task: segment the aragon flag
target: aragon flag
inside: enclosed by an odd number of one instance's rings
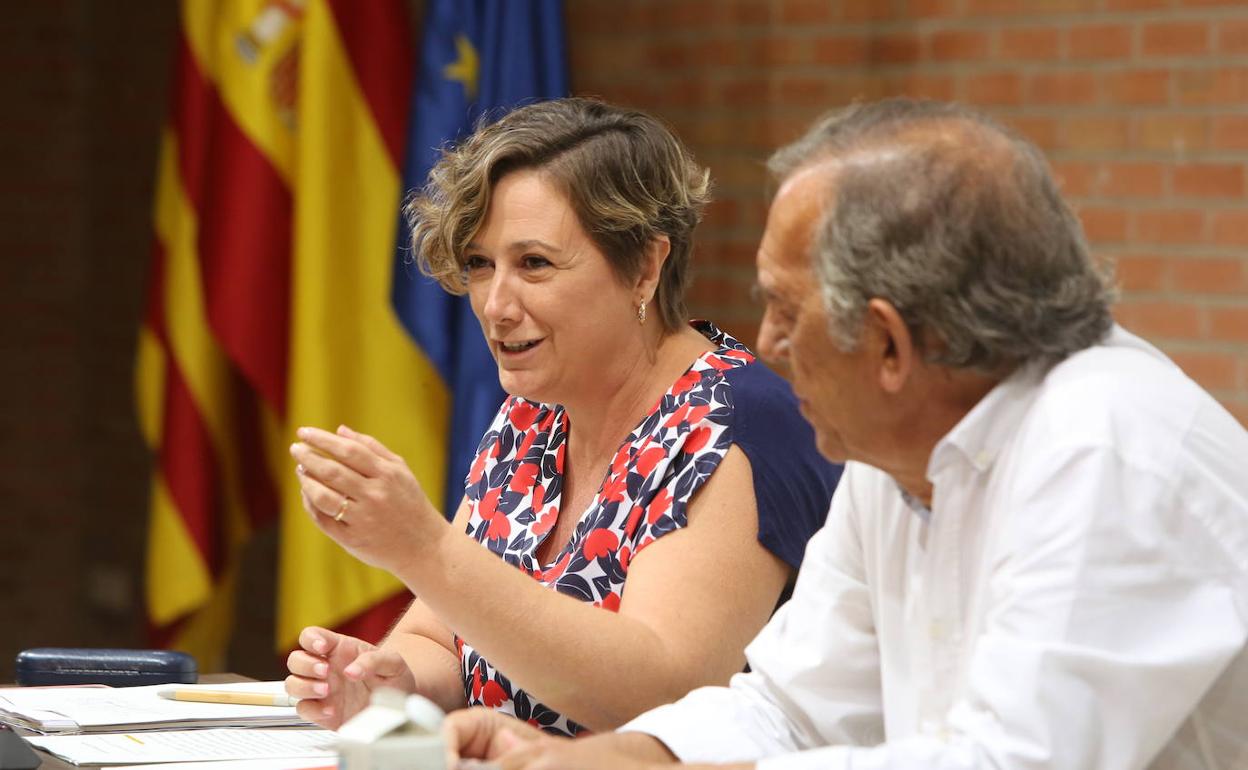
[[[407,191],[422,187],[442,148],[463,136],[483,118],[495,118],[519,104],[566,95],[568,90],[562,0],[431,0],[427,6],[418,79],[414,93],[404,184]],[[409,231],[401,221],[393,285],[393,304],[402,323],[436,368],[450,396],[451,415],[444,512],[452,516],[463,494],[463,482],[478,442],[503,400],[496,368],[466,299],[446,294],[438,285],[418,273],[409,248]]]
[[[435,500],[442,496],[449,403],[446,388],[432,362],[410,339],[390,304],[395,213],[399,208],[412,57],[405,0],[183,0],[170,117],[163,133],[154,217],[155,239],[148,307],[139,342],[138,387],[140,422],[154,456],[146,588],[153,642],[189,650],[209,672],[221,668],[232,627],[233,598],[240,548],[252,531],[280,520],[279,602],[275,645],[290,649],[303,626],[317,624],[376,639],[400,610],[407,596],[395,578],[359,563],[316,529],[303,510],[287,449],[296,427],[348,425],[376,435],[404,456]]]

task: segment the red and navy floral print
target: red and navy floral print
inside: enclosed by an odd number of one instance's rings
[[[686,525],[686,508],[691,497],[707,481],[733,443],[734,392],[727,374],[743,367],[763,370],[769,378],[784,382],[754,362],[754,356],[737,341],[705,321],[695,326],[719,347],[699,357],[620,446],[601,485],[566,546],[549,563],[539,564],[534,553],[553,528],[560,511],[568,422],[564,408],[510,397],[483,438],[465,483],[471,511],[467,532],[496,554],[550,588],[611,611],[618,611],[631,559],[654,540]],[[466,640],[455,637],[469,705],[484,705],[520,718],[555,734],[575,735],[583,728],[533,699],[476,652]],[[823,519],[817,513],[806,526],[782,525],[800,531],[793,564],[800,560],[801,548]],[[824,512],[834,479],[826,486],[817,485],[808,508]],[[795,404],[783,406],[800,430],[809,431],[797,416]],[[827,466],[813,454],[813,436],[801,435],[798,445],[805,441],[817,463]],[[760,523],[760,540],[769,546]]]

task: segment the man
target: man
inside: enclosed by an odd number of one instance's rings
[[[1048,769],[1248,768],[1248,432],[1159,352],[1112,324],[1107,288],[1037,149],[981,115],[947,104],[892,99],[828,117],[772,160],[780,183],[758,256],[759,285],[767,302],[759,349],[791,369],[794,388],[828,458],[851,461],[832,502],[828,523],[810,542],[794,595],[748,648],[749,672],[638,717],[616,734],[569,743],[531,737],[481,713],[463,712],[450,718],[448,735],[464,756],[492,758],[505,768],[640,767],[674,762],[731,763],[768,770],[818,768]]]

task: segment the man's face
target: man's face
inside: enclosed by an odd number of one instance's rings
[[[815,231],[825,206],[829,204],[830,180],[835,171],[828,162],[797,172],[784,183],[772,203],[757,258],[759,288],[766,303],[758,344],[759,352],[772,363],[786,365],[803,414],[815,429],[819,451],[833,462],[862,458],[859,445],[869,420],[870,377],[862,355],[840,351],[828,331],[828,319],[812,260]]]

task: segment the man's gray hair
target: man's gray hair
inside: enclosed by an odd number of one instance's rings
[[[1042,154],[1035,146],[983,115],[955,104],[905,99],[853,106],[822,118],[801,139],[774,154],[768,166],[780,180],[824,160],[835,164],[829,178],[830,205],[819,228],[813,252],[834,336],[844,349],[854,348],[869,299],[882,297],[898,310],[927,361],[999,375],[1029,361],[1055,362],[1102,339],[1113,324],[1109,308],[1114,295],[1107,277],[1093,263],[1078,220],[1062,200]]]

